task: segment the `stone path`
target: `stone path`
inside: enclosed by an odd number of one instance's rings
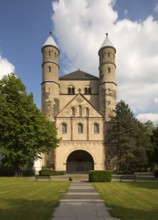
[[[86,182],[72,182],[71,186],[70,186],[68,191],[61,200],[60,202],[59,208],[58,206],[53,214],[52,219],[53,220],[120,220],[117,218],[111,217],[111,216],[108,211],[110,209],[106,207],[105,206],[102,199],[101,199],[99,195],[94,189],[90,183]]]

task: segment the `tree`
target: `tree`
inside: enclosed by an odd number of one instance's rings
[[[33,94],[27,94],[26,89],[24,85],[20,79],[16,78],[15,74],[10,74],[3,77],[0,81],[0,151],[1,159],[3,166],[8,167],[14,168],[17,175],[21,167],[31,163],[32,165],[35,160],[39,158],[41,154],[48,151],[53,148],[57,147],[60,140],[57,137],[57,132],[54,123],[48,121],[41,111],[37,108],[33,101]]]
[[[150,140],[147,135],[147,130],[145,126],[135,118],[133,113],[125,102],[121,101],[116,105],[116,115],[112,120],[109,127],[108,137],[107,137],[109,163],[112,169],[113,168],[114,168],[118,170],[127,170],[132,171],[139,167],[143,166],[148,163],[147,162],[147,156],[146,151],[149,146]]]
[[[148,156],[149,154],[149,160],[153,168],[154,168],[158,167],[158,124],[157,126],[153,128],[153,133],[151,137],[151,141],[153,148],[149,153]]]
[[[135,134],[136,143],[135,148],[137,148],[133,151],[134,157],[135,155],[135,160],[134,169],[140,170],[140,169],[144,167],[144,168],[148,166],[149,165],[148,154],[150,152],[151,152],[153,147],[151,143],[151,138],[153,126],[153,123],[150,121],[145,122],[147,123],[142,123],[139,121],[137,121],[137,128]]]

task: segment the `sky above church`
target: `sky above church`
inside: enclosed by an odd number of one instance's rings
[[[117,91],[117,101],[124,100],[129,106],[139,120],[143,121],[150,120],[158,124],[158,0],[61,0],[57,1],[47,0],[29,0],[25,1],[21,0],[0,0],[0,79],[4,75],[11,72],[15,72],[17,76],[21,78],[26,87],[28,92],[32,92],[34,96],[34,100],[38,107],[41,108],[41,92],[42,72],[41,65],[42,61],[41,48],[48,36],[51,30],[55,40],[60,50],[60,76],[75,70],[78,68],[93,75],[98,76],[98,68],[99,62],[98,55],[98,51],[105,38],[105,34],[108,33],[110,40],[117,50],[116,59],[116,71],[118,88]]]

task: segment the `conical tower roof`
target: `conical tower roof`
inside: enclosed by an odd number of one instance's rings
[[[105,47],[112,47],[116,50],[112,43],[111,42],[108,37],[108,33],[106,33],[106,37],[103,43],[100,48],[101,49]]]
[[[47,39],[43,45],[42,47],[47,46],[53,46],[57,48],[58,48],[57,44],[56,44],[54,39],[53,38],[52,33],[51,31]]]

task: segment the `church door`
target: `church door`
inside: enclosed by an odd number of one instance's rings
[[[94,170],[94,162],[92,157],[88,152],[81,150],[77,150],[73,152],[68,156],[66,164],[66,169],[67,173],[87,173],[89,169],[90,170]]]

